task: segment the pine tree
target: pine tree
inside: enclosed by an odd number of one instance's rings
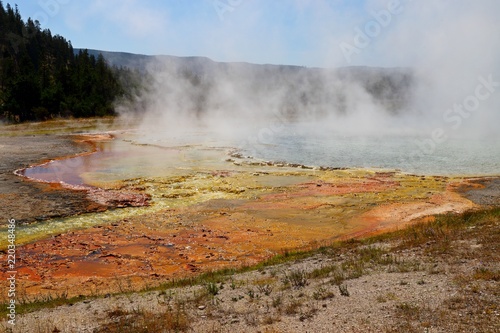
[[[125,71],[109,67],[102,55],[95,57],[84,50],[75,55],[71,43],[61,36],[52,34],[48,29],[42,30],[38,21],[30,19],[23,21],[17,7],[13,8],[8,4],[4,7],[0,0],[0,118],[9,121],[21,121],[44,120],[55,117],[84,117],[114,115],[113,100],[126,94],[117,76]]]

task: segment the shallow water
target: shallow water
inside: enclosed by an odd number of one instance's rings
[[[45,164],[24,170],[24,175],[30,178],[50,182],[62,182],[72,185],[90,185],[102,187],[113,187],[114,182],[130,179],[156,177],[168,177],[188,174],[192,171],[216,169],[221,163],[224,152],[224,148],[201,148],[197,146],[163,146],[148,144],[134,144],[128,139],[118,138],[113,140],[96,143],[97,149],[95,153],[51,161]]]
[[[431,141],[429,137],[410,135],[361,136],[339,135],[328,133],[320,133],[302,132],[298,127],[290,126],[279,132],[268,135],[255,142],[243,146],[244,153],[268,160],[289,162],[315,166],[377,168],[399,169],[404,172],[431,175],[500,175],[500,140],[484,139],[449,138],[440,144]]]
[[[31,178],[52,182],[63,182],[73,185],[85,184],[102,187],[113,187],[114,183],[127,179],[155,177],[170,177],[178,175],[187,175],[202,170],[242,170],[230,163],[224,163],[225,154],[231,146],[240,148],[245,154],[266,160],[290,162],[314,166],[398,169],[404,172],[432,175],[500,175],[500,140],[489,140],[450,138],[439,144],[431,143],[427,137],[397,135],[375,136],[346,136],[324,133],[301,132],[297,126],[290,126],[283,130],[253,142],[230,142],[215,139],[210,135],[199,132],[187,133],[180,138],[148,138],[133,142],[136,138],[131,133],[110,141],[97,142],[97,153],[53,161],[41,166],[26,169],[24,174]]]

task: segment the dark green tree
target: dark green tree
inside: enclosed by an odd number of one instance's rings
[[[26,22],[23,21],[17,7],[12,8],[8,3],[5,8],[0,0],[0,118],[9,121],[21,121],[44,120],[56,117],[86,117],[114,115],[113,103],[117,97],[122,98],[126,95],[118,77],[124,70],[109,67],[103,56],[94,57],[85,50],[75,54],[71,43],[61,36],[52,34],[48,29],[42,30],[39,23],[29,18]]]

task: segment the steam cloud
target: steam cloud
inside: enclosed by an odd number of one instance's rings
[[[350,22],[332,28],[326,23],[328,10],[336,17],[335,9],[322,2],[295,2],[296,10],[318,16],[311,20],[311,31],[323,32],[310,37],[321,47],[315,49],[326,57],[320,62],[324,69],[273,65],[253,65],[245,63],[217,63],[205,58],[192,58],[158,57],[147,65],[148,88],[138,94],[135,105],[120,105],[117,110],[124,115],[134,112],[142,114],[142,130],[151,136],[170,137],[197,130],[207,131],[235,141],[258,135],[265,128],[270,136],[286,123],[303,124],[304,130],[361,135],[374,134],[417,134],[430,137],[436,129],[441,129],[445,136],[486,136],[498,140],[500,117],[500,30],[497,17],[500,12],[500,3],[494,0],[470,1],[445,0],[441,1],[401,1],[401,10],[370,44],[353,57],[353,65],[368,65],[373,67],[348,67],[339,45],[353,40],[358,27],[374,19],[369,13],[384,11],[391,1],[367,0],[365,15],[359,14]],[[210,55],[219,52],[231,55],[239,54],[237,50],[225,47],[224,40],[216,39],[223,43],[208,46],[205,54]],[[480,88],[483,98],[489,90],[488,97],[479,99],[477,105],[470,104],[484,80],[489,81],[489,86]],[[254,29],[259,22],[249,20],[242,22],[237,32]],[[251,5],[238,7],[238,13],[252,10]],[[276,34],[273,50],[281,43],[280,34]],[[460,113],[456,107],[467,102],[469,106]],[[214,34],[210,31],[204,31],[209,36]]]

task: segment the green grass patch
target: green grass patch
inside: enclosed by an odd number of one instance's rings
[[[145,289],[141,292],[145,292],[191,286],[216,284],[219,286],[227,281],[236,274],[259,270],[289,262],[305,259],[314,255],[335,253],[340,250],[354,250],[354,257],[346,261],[341,265],[334,264],[325,266],[299,276],[297,281],[301,283],[309,278],[330,278],[333,285],[340,285],[346,280],[358,277],[363,275],[368,265],[373,264],[389,265],[394,268],[393,271],[410,271],[418,269],[413,263],[401,262],[388,251],[371,245],[387,241],[398,241],[402,244],[398,248],[408,248],[431,241],[442,244],[450,239],[456,232],[468,230],[471,232],[484,226],[497,225],[500,219],[500,208],[494,208],[485,210],[468,212],[461,214],[452,214],[438,215],[433,222],[417,224],[401,230],[360,240],[351,240],[335,242],[328,246],[324,246],[315,250],[298,251],[286,251],[256,265],[237,268],[226,268],[215,271],[211,271],[187,278],[171,280],[157,287]],[[94,299],[98,297],[78,297],[68,298],[62,295],[31,300],[26,300],[17,304],[16,311],[20,314],[36,311],[45,308],[53,308],[58,306],[76,303],[86,299]],[[499,281],[499,270],[478,269],[472,277],[477,280],[488,280]],[[0,307],[0,315],[4,316],[7,314],[6,303],[2,303]],[[119,295],[131,295],[135,292],[119,293]]]

